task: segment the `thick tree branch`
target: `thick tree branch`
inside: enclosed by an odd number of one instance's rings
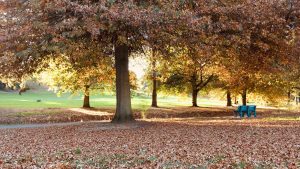
[[[207,81],[203,81],[197,84],[197,90],[200,90],[207,86],[207,84],[213,80],[214,76],[213,74],[209,76],[206,80]]]

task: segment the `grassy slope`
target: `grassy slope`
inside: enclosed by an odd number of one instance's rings
[[[29,91],[24,93],[20,96],[17,92],[4,92],[0,91],[0,108],[15,108],[19,109],[38,108],[76,108],[82,106],[82,95],[77,95],[63,94],[62,96],[58,97],[55,93],[47,91]],[[158,106],[162,107],[191,106],[191,98],[169,97],[158,97]],[[116,101],[115,96],[109,95],[101,95],[92,95],[90,101],[92,107],[110,108],[114,108]],[[136,96],[132,98],[132,109],[147,109],[151,104],[151,96]],[[198,101],[199,106],[206,107],[217,107],[226,105],[226,101],[214,100],[205,99],[200,97]],[[294,109],[299,110],[299,106],[290,106],[289,109],[294,111]],[[255,103],[248,103],[253,104],[263,107],[265,106]],[[41,102],[37,102],[37,100],[41,100]]]
[[[0,108],[61,108],[82,107],[82,95],[72,96],[66,93],[60,97],[56,97],[58,96],[54,93],[45,91],[39,92],[35,92],[31,91],[22,94],[21,96],[16,93],[0,92]],[[115,96],[99,95],[91,95],[91,106],[96,107],[115,107]],[[158,100],[159,106],[165,107],[182,106],[190,106],[190,99],[180,100],[177,98],[171,97],[166,98],[159,98]],[[134,97],[132,100],[132,105],[134,109],[144,109],[148,108],[151,103],[151,97]],[[200,104],[203,106],[208,105],[207,100],[200,99],[199,102],[205,104]],[[41,100],[41,102],[37,102],[37,100]]]

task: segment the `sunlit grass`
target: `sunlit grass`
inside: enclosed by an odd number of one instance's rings
[[[83,95],[78,95],[62,94],[59,98],[55,93],[46,91],[35,92],[29,91],[19,96],[17,92],[11,93],[13,92],[0,92],[0,108],[74,108],[82,106],[82,101]],[[114,108],[116,104],[116,100],[114,95],[93,95],[90,97],[91,107],[101,107]],[[173,97],[158,97],[158,106],[162,107],[191,106],[191,98],[185,98]],[[151,96],[136,96],[132,98],[132,109],[139,109],[144,110],[150,107],[151,103]],[[216,101],[212,101],[205,99],[198,99],[200,106],[225,105],[225,102]]]

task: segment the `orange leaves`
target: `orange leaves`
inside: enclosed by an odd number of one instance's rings
[[[50,0],[41,0],[40,3],[41,9],[45,9],[45,7],[47,4],[48,2],[49,4]]]
[[[218,122],[218,121],[193,120],[189,121],[164,120],[160,122],[154,121],[149,123],[140,122],[133,124],[117,125],[109,123],[84,123],[78,126],[53,127],[30,129],[11,129],[7,131],[3,129],[0,130],[1,135],[6,134],[5,138],[0,140],[1,145],[0,150],[1,167],[14,167],[19,166],[45,168],[74,168],[78,167],[89,168],[184,168],[200,167],[215,168],[252,168],[259,167],[296,168],[300,166],[297,160],[299,156],[299,149],[293,145],[299,141],[299,125],[293,125],[296,123],[288,123],[286,128],[282,128],[270,125],[272,123],[267,122],[243,121],[235,120]],[[39,140],[34,144],[30,141],[33,139]],[[17,132],[23,133],[20,136]],[[10,147],[9,152],[6,148]],[[21,154],[29,154],[26,156]]]
[[[10,129],[0,129],[0,168],[17,168],[21,166],[25,168],[105,168],[208,168],[299,168],[300,135],[299,131],[300,125],[299,121],[272,121],[268,118],[250,119],[235,119],[231,117],[231,112],[224,112],[219,109],[205,108],[186,108],[158,109],[153,109],[156,113],[156,117],[163,117],[165,113],[171,117],[192,117],[190,118],[153,119],[146,122],[138,122],[130,124],[114,124],[107,122],[97,122],[57,125],[46,124],[45,127],[35,128],[32,124],[32,128]],[[261,112],[261,117],[273,115],[279,116],[275,110],[268,110],[272,112]],[[292,112],[299,116],[299,112]],[[221,116],[223,118],[212,118]]]
[[[288,11],[287,6],[284,2],[266,2],[261,0],[257,1],[226,1],[222,2],[208,1],[171,1],[167,0],[155,1],[117,1],[113,0],[107,1],[58,1],[43,0],[35,2],[29,3],[24,11],[24,6],[6,9],[7,14],[6,19],[14,22],[6,25],[3,29],[10,29],[11,36],[18,39],[22,37],[24,43],[28,49],[36,43],[35,50],[36,56],[42,56],[45,51],[51,50],[52,46],[63,40],[84,39],[88,41],[91,39],[95,40],[111,52],[116,39],[119,35],[121,42],[126,42],[134,51],[141,50],[142,46],[155,44],[162,49],[168,46],[174,46],[184,44],[206,44],[211,47],[215,45],[230,47],[241,50],[242,49],[247,50],[251,45],[255,47],[255,50],[264,52],[273,50],[271,43],[278,41],[282,42],[285,37],[283,33],[287,28],[285,24],[285,15]],[[19,42],[11,37],[10,41],[0,46],[9,46],[13,43],[16,47]],[[38,46],[39,42],[49,42],[50,37],[56,37],[48,45]],[[284,48],[284,43],[275,43],[275,45],[282,44]],[[39,62],[39,58],[33,61]],[[27,65],[32,68],[35,66]],[[41,3],[37,6],[35,3]]]

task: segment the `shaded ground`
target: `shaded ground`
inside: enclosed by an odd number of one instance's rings
[[[59,168],[63,169],[68,168],[300,168],[300,123],[297,121],[276,121],[272,122],[252,119],[241,120],[237,119],[228,120],[174,119],[154,119],[150,120],[131,124],[119,125],[106,122],[88,122],[78,125],[54,127],[19,129],[0,129],[0,168]]]
[[[111,119],[112,115],[113,114],[103,111],[97,111],[97,114],[88,113],[90,112],[90,110],[80,109],[72,109],[56,108],[34,109],[11,109],[0,108],[0,124],[12,124],[35,123],[46,123],[69,122],[87,121],[102,120],[107,120]]]
[[[84,122],[65,122],[63,123],[48,123],[32,124],[16,124],[4,125],[0,125],[0,129],[17,129],[32,128],[36,128],[53,127],[58,127],[67,126],[80,125]],[[98,122],[100,122],[99,120]]]
[[[0,124],[15,124],[30,123],[69,122],[88,121],[111,120],[114,113],[114,109],[110,108],[85,109],[79,108],[55,108],[33,109],[22,109],[0,108]],[[228,119],[235,119],[233,111],[237,108],[215,107],[201,107],[197,108],[189,107],[172,107],[170,108],[151,108],[147,110],[134,110],[134,114],[135,118],[140,119],[167,118],[194,118],[213,119],[217,118]],[[291,120],[294,119],[300,119],[300,111],[290,111],[278,109],[259,109],[257,114],[259,119],[262,118],[282,118]]]
[[[150,109],[145,113],[147,118],[185,118],[194,117],[213,118],[231,118],[235,116],[234,110],[238,109],[235,107],[219,107],[213,106],[215,107],[183,107],[161,108],[152,108]],[[291,111],[280,109],[261,108],[257,110],[257,114],[258,118],[273,117],[300,117],[300,111]]]

